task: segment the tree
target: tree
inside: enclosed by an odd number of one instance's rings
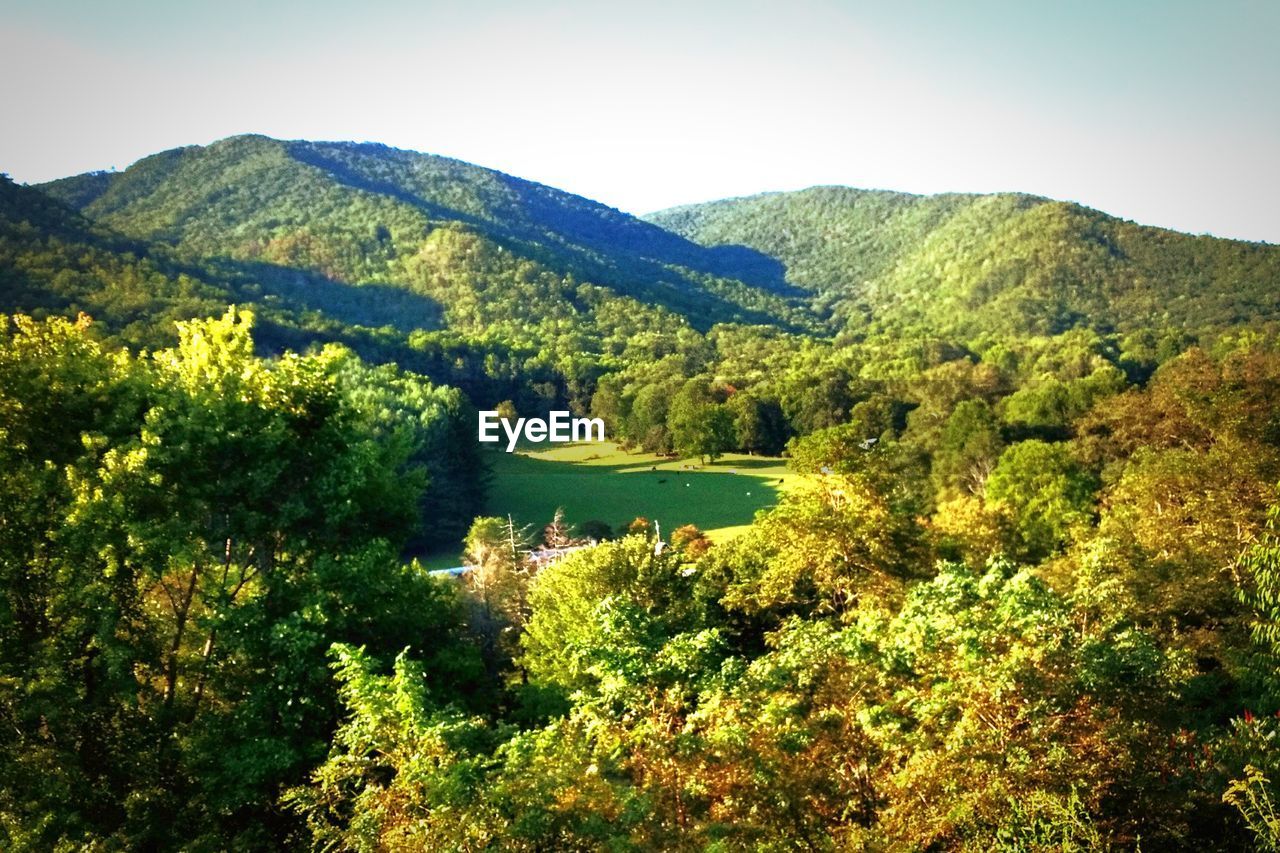
[[[748,533],[713,551],[713,558],[728,562],[731,581],[723,598],[724,605],[750,613],[773,612],[823,616],[847,612],[866,596],[894,596],[914,572],[922,534],[913,516],[896,513],[887,498],[863,475],[825,475],[811,478],[807,487],[784,494],[777,507],[761,515]]]
[[[544,527],[542,541],[546,547],[556,549],[566,547],[574,543],[569,526],[565,521],[565,517],[563,507],[557,507],[551,522]]]
[[[267,362],[253,355],[249,315],[232,311],[220,319],[181,325],[178,346],[145,359],[102,351],[82,324],[18,322],[16,333],[0,342],[0,423],[12,472],[0,492],[7,507],[22,488],[22,526],[0,525],[0,549],[8,618],[0,621],[0,711],[17,735],[0,750],[0,779],[41,779],[31,798],[0,801],[4,828],[41,848],[63,845],[166,846],[182,843],[263,845],[290,832],[271,804],[278,786],[307,769],[334,723],[335,696],[315,667],[333,641],[359,642],[378,655],[409,645],[453,650],[429,663],[444,683],[465,684],[468,653],[456,633],[459,615],[452,593],[399,561],[390,542],[402,541],[413,524],[421,472],[410,465],[411,443],[373,428],[359,405],[343,394],[326,353]]]
[[[725,404],[716,401],[714,393],[701,381],[694,378],[685,385],[672,401],[668,417],[668,423],[675,451],[684,456],[697,456],[702,462],[713,461],[734,446],[733,415]]]
[[[1097,479],[1073,459],[1067,445],[1031,440],[1008,447],[985,483],[987,501],[1006,504],[1013,514],[1020,543],[1026,554],[1033,559],[1043,558],[1069,542],[1073,530],[1088,523],[1092,519],[1094,495],[1098,487]]]
[[[511,518],[480,517],[475,519],[464,541],[463,559],[468,568],[463,577],[474,602],[471,625],[473,633],[480,638],[482,652],[491,678],[496,679],[510,663],[514,653],[514,634],[527,619],[527,592],[530,579],[525,555],[530,539],[528,528],[517,528]]]
[[[498,418],[502,420],[507,421],[513,426],[519,417],[516,407],[511,400],[502,400],[495,408]]]
[[[481,507],[489,480],[475,438],[475,411],[458,389],[434,385],[423,378],[390,365],[368,366],[350,351],[332,344],[324,350],[342,395],[366,422],[364,427],[378,434],[389,445],[407,442],[411,449],[405,467],[423,472],[425,483],[418,484],[419,494],[408,549],[415,553],[458,542]]]
[[[734,446],[733,420],[731,415],[722,404],[710,404],[685,410],[683,407],[672,412],[672,441],[675,451],[684,456],[697,456],[703,464],[713,462]]]
[[[1151,711],[1169,701],[1188,672],[1185,662],[1162,652],[1154,638],[1119,620],[1090,619],[1031,575],[996,561],[979,574],[957,566],[944,566],[933,580],[913,588],[903,607],[886,622],[872,611],[846,629],[842,646],[854,660],[882,669],[884,684],[854,668],[849,693],[860,689],[884,700],[859,698],[877,707],[864,729],[877,757],[876,790],[885,805],[878,813],[877,829],[900,845],[954,847],[984,838],[1032,846],[1037,835],[1064,834],[1069,848],[1086,829],[1111,836],[1114,825],[1101,822],[1104,815],[1124,814],[1131,827],[1156,806],[1132,802],[1127,779],[1159,770],[1166,759],[1167,736],[1155,725]],[[1155,800],[1161,791],[1153,784],[1142,794]],[[1115,844],[1125,837],[1123,830],[1112,837]]]
[[[786,421],[779,403],[774,399],[761,398],[748,391],[739,391],[728,398],[726,405],[733,417],[733,430],[736,446],[747,453],[754,454],[779,455],[788,438]]]
[[[995,466],[1004,447],[998,421],[990,406],[984,401],[975,399],[959,402],[943,429],[938,449],[934,452],[932,469],[935,480],[944,491],[953,492],[962,490],[972,494],[982,494],[988,476]]]
[[[856,400],[851,390],[852,377],[844,367],[829,363],[816,365],[812,370],[804,369],[806,365],[797,365],[798,369],[787,375],[780,399],[782,408],[793,431],[799,434],[805,434],[817,430],[832,427],[844,422]]]
[[[1274,483],[1264,478],[1275,451],[1225,438],[1206,450],[1142,448],[1128,460],[1104,495],[1104,509],[1098,532],[1116,542],[1128,563],[1126,581],[1150,616],[1192,625],[1228,619],[1236,612],[1236,557],[1264,531],[1268,506],[1274,497]]]
[[[535,682],[571,689],[599,680],[601,673],[596,669],[600,656],[619,654],[602,635],[614,614],[625,606],[627,613],[636,612],[638,618],[652,619],[665,635],[677,633],[680,626],[695,624],[703,605],[691,594],[696,580],[681,571],[683,558],[675,548],[656,553],[652,542],[643,536],[632,535],[579,551],[542,570],[532,583],[529,595],[532,617],[521,640],[523,651],[520,661]]]
[[[1280,751],[1276,745],[1276,720],[1260,720],[1247,711],[1243,719],[1235,719],[1226,744],[1238,758],[1233,769],[1240,774],[1229,783],[1222,799],[1237,809],[1255,836],[1259,850],[1280,850],[1280,814],[1277,810],[1278,793],[1273,781],[1280,772]],[[1280,695],[1280,503],[1273,503],[1268,510],[1265,529],[1255,542],[1240,552],[1235,568],[1239,573],[1237,596],[1251,611],[1250,635],[1257,647],[1261,649],[1261,677],[1271,701]]]
[[[640,444],[644,450],[656,453],[669,453],[672,448],[672,437],[667,425],[668,415],[668,403],[672,390],[660,384],[651,384],[643,387],[636,394],[631,404],[627,431],[631,438]]]
[[[315,845],[349,849],[408,848],[427,849],[462,848],[493,843],[510,829],[498,812],[484,808],[481,789],[467,782],[482,768],[479,751],[497,740],[482,719],[467,716],[440,699],[430,687],[424,667],[405,652],[396,657],[391,675],[379,674],[378,662],[360,648],[339,644],[332,649],[332,664],[347,714],[335,735],[330,758],[313,773],[310,787],[294,787],[285,795],[285,803],[304,817]]]
[[[605,541],[614,537],[614,531],[608,523],[595,519],[579,522],[575,527],[579,537],[597,542]]]
[[[979,495],[961,494],[956,497],[939,503],[932,521],[932,529],[936,535],[936,547],[942,555],[975,566],[985,565],[990,559],[1013,552],[1015,543],[1013,525],[1006,507],[998,503],[988,506]]]
[[[1280,503],[1273,503],[1267,514],[1266,528],[1258,540],[1242,552],[1238,561],[1239,568],[1243,571],[1245,583],[1238,592],[1242,600],[1253,609],[1255,616],[1251,631],[1254,641],[1267,649],[1276,661],[1280,663]]]
[[[688,560],[696,560],[710,550],[713,543],[705,533],[694,525],[688,524],[677,528],[672,533],[670,539],[671,546],[681,551]]]

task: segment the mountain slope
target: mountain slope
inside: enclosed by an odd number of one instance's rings
[[[890,331],[922,326],[937,334],[1051,333],[1081,325],[1109,331],[1153,326],[1205,330],[1280,319],[1280,247],[1188,235],[1129,223],[1077,205],[1018,194],[925,196],[837,187],[817,187],[804,191],[763,195],[670,209],[650,215],[649,220],[707,246],[742,245],[769,255],[786,266],[788,282],[814,292],[847,329]]]
[[[37,315],[85,313],[110,319],[109,328],[123,340],[138,346],[153,347],[167,343],[173,320],[218,314],[237,299],[232,289],[203,275],[200,271],[180,263],[140,241],[127,239],[91,222],[77,212],[34,189],[17,185],[0,175],[0,293],[4,294],[0,310],[20,310]]]
[[[703,327],[719,321],[803,320],[803,312],[775,291],[785,290],[778,265],[765,259],[743,262],[742,253],[709,250],[640,220],[579,197],[457,161],[369,144],[286,142],[254,135],[156,154],[117,174],[80,176],[43,185],[45,192],[78,207],[87,215],[129,236],[171,244],[186,256],[299,269],[347,285],[373,283],[405,288],[438,301],[450,327],[478,330],[494,319],[469,314],[466,295],[439,283],[438,243],[465,243],[464,252],[498,261],[473,268],[474,290],[490,292],[516,278],[522,261],[569,281],[568,290],[584,280],[652,306],[664,307]],[[566,308],[564,294],[521,293],[520,317],[527,320],[529,308],[555,313]],[[754,278],[750,285],[732,277],[737,273]],[[268,269],[254,271],[270,279]]]
[[[827,186],[677,208],[640,220],[580,197],[459,161],[371,144],[294,142],[242,136],[150,156],[121,173],[80,175],[40,187],[5,189],[23,213],[10,215],[6,275],[11,310],[86,310],[137,341],[153,342],[172,317],[220,311],[217,301],[253,304],[263,320],[260,339],[272,351],[340,340],[375,361],[393,361],[473,392],[477,399],[550,395],[585,403],[597,377],[623,364],[651,363],[672,356],[701,364],[706,342],[696,334],[718,323],[758,324],[824,337],[839,329],[845,337],[931,335],[971,340],[987,336],[1052,334],[1082,325],[1102,332],[1142,329],[1203,332],[1280,320],[1280,248],[1145,228],[1072,204],[1019,194],[923,196]],[[40,257],[65,241],[97,251],[96,274],[77,267],[82,257]]]

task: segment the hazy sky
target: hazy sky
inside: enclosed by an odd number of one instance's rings
[[[452,156],[562,188],[635,213],[719,197],[829,183],[925,192],[1018,190],[1078,201],[1142,223],[1280,243],[1280,4],[1277,0],[992,2],[573,2],[196,2],[0,0],[0,170],[31,183],[91,169],[123,168],[146,153],[252,131],[287,138],[367,140]]]

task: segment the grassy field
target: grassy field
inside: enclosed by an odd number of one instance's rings
[[[694,460],[670,460],[650,454],[623,452],[614,444],[585,442],[523,449],[511,454],[499,451],[487,455],[493,474],[487,512],[501,517],[510,514],[518,524],[530,524],[539,529],[551,520],[557,507],[563,507],[569,524],[598,519],[619,530],[639,515],[658,521],[665,536],[682,524],[694,524],[720,542],[746,528],[758,510],[775,505],[780,492],[792,486],[800,478],[786,468],[783,459],[732,454],[703,467]],[[432,555],[423,561],[433,568],[457,565],[457,551]]]

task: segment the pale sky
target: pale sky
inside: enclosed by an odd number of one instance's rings
[[[829,183],[922,192],[1015,190],[1074,200],[1129,219],[1188,231],[1280,243],[1280,1],[1197,2],[1120,0],[933,2],[469,2],[208,2],[0,0],[0,170],[31,183],[94,169],[119,168],[156,151],[252,131],[283,138],[366,140],[459,158],[564,189],[634,213],[716,198]]]

